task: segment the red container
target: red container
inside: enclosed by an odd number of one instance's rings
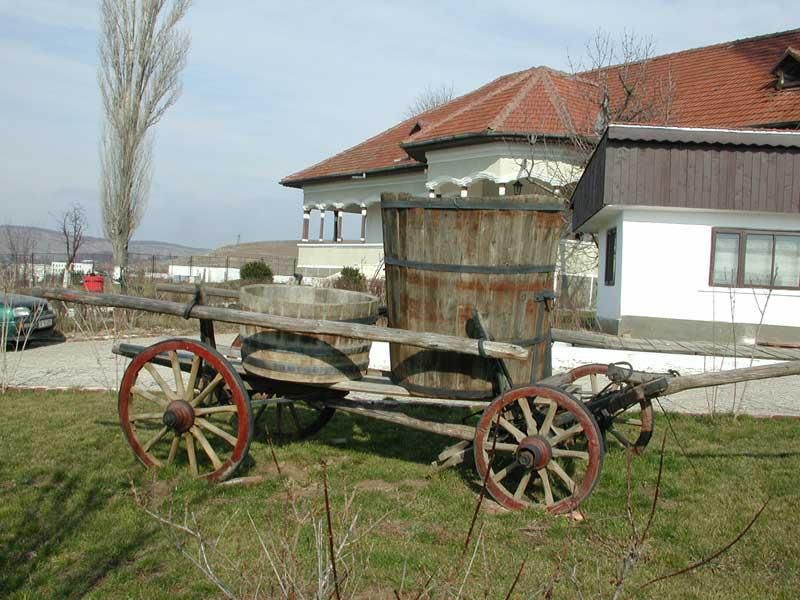
[[[86,275],[82,277],[82,282],[85,290],[91,292],[97,292],[102,293],[104,290],[104,276],[100,275]]]

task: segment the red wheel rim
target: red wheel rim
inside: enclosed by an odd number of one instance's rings
[[[165,462],[155,457],[148,445],[160,444],[161,438],[152,444],[153,438],[166,429],[162,437],[169,439],[172,446],[178,438],[177,448],[184,444],[187,454],[194,454],[197,476],[211,480],[223,480],[230,476],[247,455],[252,431],[252,417],[248,395],[241,379],[222,355],[212,348],[200,342],[184,339],[170,339],[150,346],[134,357],[124,373],[118,395],[118,412],[121,426],[127,441],[137,458],[147,467],[163,467]],[[193,384],[191,394],[187,395],[189,381],[183,379],[184,397],[178,398],[180,389],[174,389],[169,397],[164,389],[138,390],[136,383],[143,369],[150,371],[155,360],[163,360],[178,356],[177,352],[190,353],[192,366],[197,362],[217,374],[207,387],[213,388],[203,394],[203,388],[196,388]],[[179,409],[199,398],[201,402],[215,397],[219,390],[225,390],[228,404],[215,408],[200,404],[189,411],[193,423],[192,428],[181,434],[167,426],[164,414],[171,410],[171,401],[183,400]],[[162,414],[161,430],[147,441],[142,440],[134,423],[144,416],[153,423],[157,422],[156,415],[160,410]],[[153,411],[149,413],[131,414],[132,398],[141,396],[152,401]],[[210,415],[217,413],[236,418],[235,425],[228,431],[211,422]],[[226,448],[224,459],[209,441],[209,437],[216,442],[212,429],[205,429],[206,425],[222,431],[217,436],[225,435]],[[212,462],[204,472],[200,472],[200,463]],[[200,382],[199,366],[195,371],[195,382]],[[175,413],[184,419],[186,410],[176,410]],[[176,457],[170,447],[169,463]],[[176,374],[175,388],[179,387]]]
[[[562,391],[548,386],[527,386],[510,390],[493,401],[485,410],[476,429],[474,452],[476,467],[487,490],[498,503],[509,509],[518,510],[537,504],[543,505],[549,512],[557,514],[572,511],[589,496],[597,481],[602,467],[603,451],[600,431],[594,419],[581,403]],[[509,489],[500,475],[510,467],[500,465],[498,458],[505,452],[512,452],[521,465],[520,449],[527,446],[551,445],[552,459],[545,456],[546,466],[536,470],[529,470],[530,476],[526,479],[525,466],[519,482],[524,493],[519,494],[520,488]],[[527,414],[524,420],[528,427],[523,424],[518,428],[511,422],[510,427],[518,429],[513,441],[496,442],[492,433],[499,415],[508,422],[505,416],[518,409],[529,414],[536,425],[531,425]],[[555,500],[556,486],[551,483],[549,472],[557,473],[554,477],[569,476],[561,465],[573,459],[582,461],[582,473],[568,494]],[[570,430],[576,431],[565,437],[567,431],[553,425],[560,416],[569,413]],[[544,490],[533,500],[525,494],[540,484]],[[580,437],[581,450],[571,450],[567,447]],[[495,445],[496,459],[490,459],[489,453]],[[544,413],[533,407],[547,405]],[[501,420],[501,434],[506,426]],[[525,436],[521,442],[518,438],[520,434]],[[551,497],[544,491],[549,487]],[[517,451],[510,449],[516,444]]]
[[[640,414],[640,418],[639,433],[636,440],[632,442],[628,440],[617,438],[623,446],[630,448],[638,455],[642,453],[652,437],[654,416],[652,405],[649,399],[639,400]],[[568,372],[569,379],[569,383],[573,383],[582,378],[597,375],[601,375],[606,376],[608,371],[608,365],[604,364],[588,364],[574,368]],[[617,417],[627,411],[621,411],[614,416]]]

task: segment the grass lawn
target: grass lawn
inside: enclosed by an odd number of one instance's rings
[[[431,596],[441,597],[463,597],[505,598],[524,559],[514,598],[612,598],[617,570],[630,538],[630,524],[626,516],[626,458],[617,447],[609,449],[597,489],[584,505],[585,521],[578,522],[533,511],[511,513],[482,509],[466,557],[458,561],[480,489],[471,466],[433,474],[429,464],[449,440],[341,414],[311,440],[274,447],[283,476],[279,478],[267,444],[253,443],[249,462],[239,475],[270,475],[261,485],[222,487],[191,480],[176,469],[155,475],[138,466],[117,426],[115,397],[99,394],[10,392],[0,397],[0,594],[12,598],[173,598],[224,597],[176,547],[175,540],[197,558],[197,541],[163,526],[140,506],[201,531],[205,537],[210,564],[225,585],[240,597],[282,597],[262,547],[266,547],[279,573],[287,570],[307,599],[316,591],[317,550],[327,544],[316,540],[314,527],[324,523],[321,460],[326,460],[337,543],[357,513],[353,542],[338,566],[347,594],[363,598],[415,598],[430,579]],[[670,435],[665,452],[661,498],[648,542],[627,580],[624,597],[630,597],[642,583],[706,557],[735,537],[769,496],[770,504],[746,536],[731,550],[699,570],[652,585],[635,598],[797,598],[800,587],[800,438],[797,420],[707,419],[674,416],[671,420],[684,451]],[[646,521],[655,487],[661,434],[668,429],[664,416],[658,416],[654,440],[643,457],[633,460],[631,504],[638,530]]]

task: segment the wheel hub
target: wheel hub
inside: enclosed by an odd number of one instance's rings
[[[516,454],[517,461],[523,467],[527,469],[534,469],[538,470],[545,467],[550,461],[552,457],[552,448],[548,440],[541,436],[529,436],[520,441]]]
[[[173,430],[177,433],[181,434],[190,430],[194,423],[195,415],[193,407],[187,402],[183,400],[173,400],[167,407],[162,417],[163,424]]]

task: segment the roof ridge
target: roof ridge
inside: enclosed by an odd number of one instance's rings
[[[548,78],[543,79],[544,86],[549,100],[560,120],[569,133],[573,135],[577,134],[571,114],[567,108],[567,103],[555,86],[548,73]]]
[[[434,123],[426,129],[425,135],[429,135],[431,131],[435,131],[439,127],[474,107],[487,99],[495,96],[522,81],[527,74],[532,70],[531,69],[522,71],[504,76],[510,78],[514,75],[520,75],[514,78],[483,96],[476,94],[476,97],[462,107],[452,112],[442,119]],[[405,139],[407,140],[413,140],[413,135]],[[495,79],[493,83],[497,81],[502,78]]]
[[[787,30],[732,40],[720,42],[713,44],[675,51],[657,55],[644,59],[630,63],[628,64],[637,64],[645,61],[650,62],[654,60],[673,57],[679,55],[691,53],[700,51],[743,43],[778,37],[789,34],[796,33],[800,33],[800,28],[796,28]],[[577,72],[573,75],[584,75],[599,71],[618,68],[626,63],[619,63],[599,68],[591,69]]]
[[[529,79],[506,105],[490,122],[488,128],[494,130],[499,129],[508,117],[519,105],[523,99],[542,79],[542,73],[540,66],[530,70],[532,76]]]

